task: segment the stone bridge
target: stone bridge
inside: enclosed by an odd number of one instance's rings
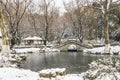
[[[91,48],[91,46],[87,44],[81,43],[78,41],[68,41],[70,40],[67,41],[62,43],[56,46],[55,47],[59,49],[61,51],[81,51],[86,48]]]

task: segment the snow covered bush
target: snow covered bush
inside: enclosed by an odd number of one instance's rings
[[[100,59],[96,61],[93,61],[90,65],[89,63],[90,69],[90,71],[89,69],[86,73],[85,71],[84,77],[85,79],[94,80],[120,80],[120,61],[116,58],[107,58],[105,59]]]

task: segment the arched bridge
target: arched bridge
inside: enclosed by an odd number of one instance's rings
[[[70,47],[72,48],[72,44],[73,46],[74,44],[73,49],[77,51],[81,51],[85,48],[91,48],[91,46],[87,44],[81,43],[79,41],[73,40],[75,41],[68,41],[70,40],[63,42],[60,44],[56,46],[55,47],[62,51],[69,51]],[[76,47],[75,48],[75,46],[76,46]]]

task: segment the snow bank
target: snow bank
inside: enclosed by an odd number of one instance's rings
[[[8,57],[1,55],[0,56],[0,67],[19,67],[16,65],[19,65],[22,60],[23,62],[26,58],[26,55],[24,54],[18,54],[20,55],[14,54],[9,54]]]
[[[53,69],[49,69],[41,70],[39,73],[40,77],[50,78],[54,77],[54,78],[58,76],[58,75],[61,76],[65,76],[66,74],[66,68],[51,68]]]
[[[35,52],[40,51],[40,48],[21,48],[19,49],[13,49],[13,51],[15,51],[17,53],[24,53]]]
[[[53,48],[43,48],[42,51],[47,52],[60,52],[60,50]]]
[[[16,67],[16,65],[14,64],[10,64],[12,63],[8,60],[12,59],[13,59],[13,58],[2,56],[0,54],[0,67],[8,67],[12,66]]]
[[[65,76],[58,76],[55,78],[50,78],[52,79],[46,78],[40,78],[40,80],[84,80],[83,76],[80,74],[69,74]],[[86,80],[88,80],[87,78]]]
[[[0,68],[0,80],[85,80],[81,77],[83,76],[79,74],[69,74],[65,76],[58,76],[55,78],[49,79],[51,78],[41,78],[43,77],[40,78],[38,73],[37,72],[33,72],[29,70],[18,69],[16,68],[12,68],[8,67],[10,68]]]
[[[83,52],[86,53],[91,53],[96,54],[94,53],[99,53],[103,54],[104,52],[104,48],[106,47],[98,47],[96,48],[88,49],[84,49]],[[120,46],[111,46],[110,48],[110,52],[111,54],[116,53],[120,53]]]
[[[87,49],[83,50],[84,53],[89,53],[90,51],[90,53],[103,52],[104,51],[104,47],[99,47],[99,48]]]
[[[80,74],[69,74],[63,77],[59,77],[58,75],[57,80],[84,80],[83,76]],[[88,80],[87,78],[86,80]]]
[[[39,78],[39,77],[38,73],[30,71],[31,70],[25,70],[14,68],[0,68],[0,80],[38,80]]]

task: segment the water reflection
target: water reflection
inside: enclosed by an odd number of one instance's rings
[[[52,68],[67,68],[67,73],[80,73],[87,70],[88,68],[88,64],[92,62],[93,60],[97,60],[98,59],[103,58],[103,56],[97,56],[85,55],[79,52],[62,52],[58,53],[39,53],[31,54],[27,54],[27,60],[22,64],[23,68],[28,69],[30,69],[34,71],[39,71],[43,69]]]

